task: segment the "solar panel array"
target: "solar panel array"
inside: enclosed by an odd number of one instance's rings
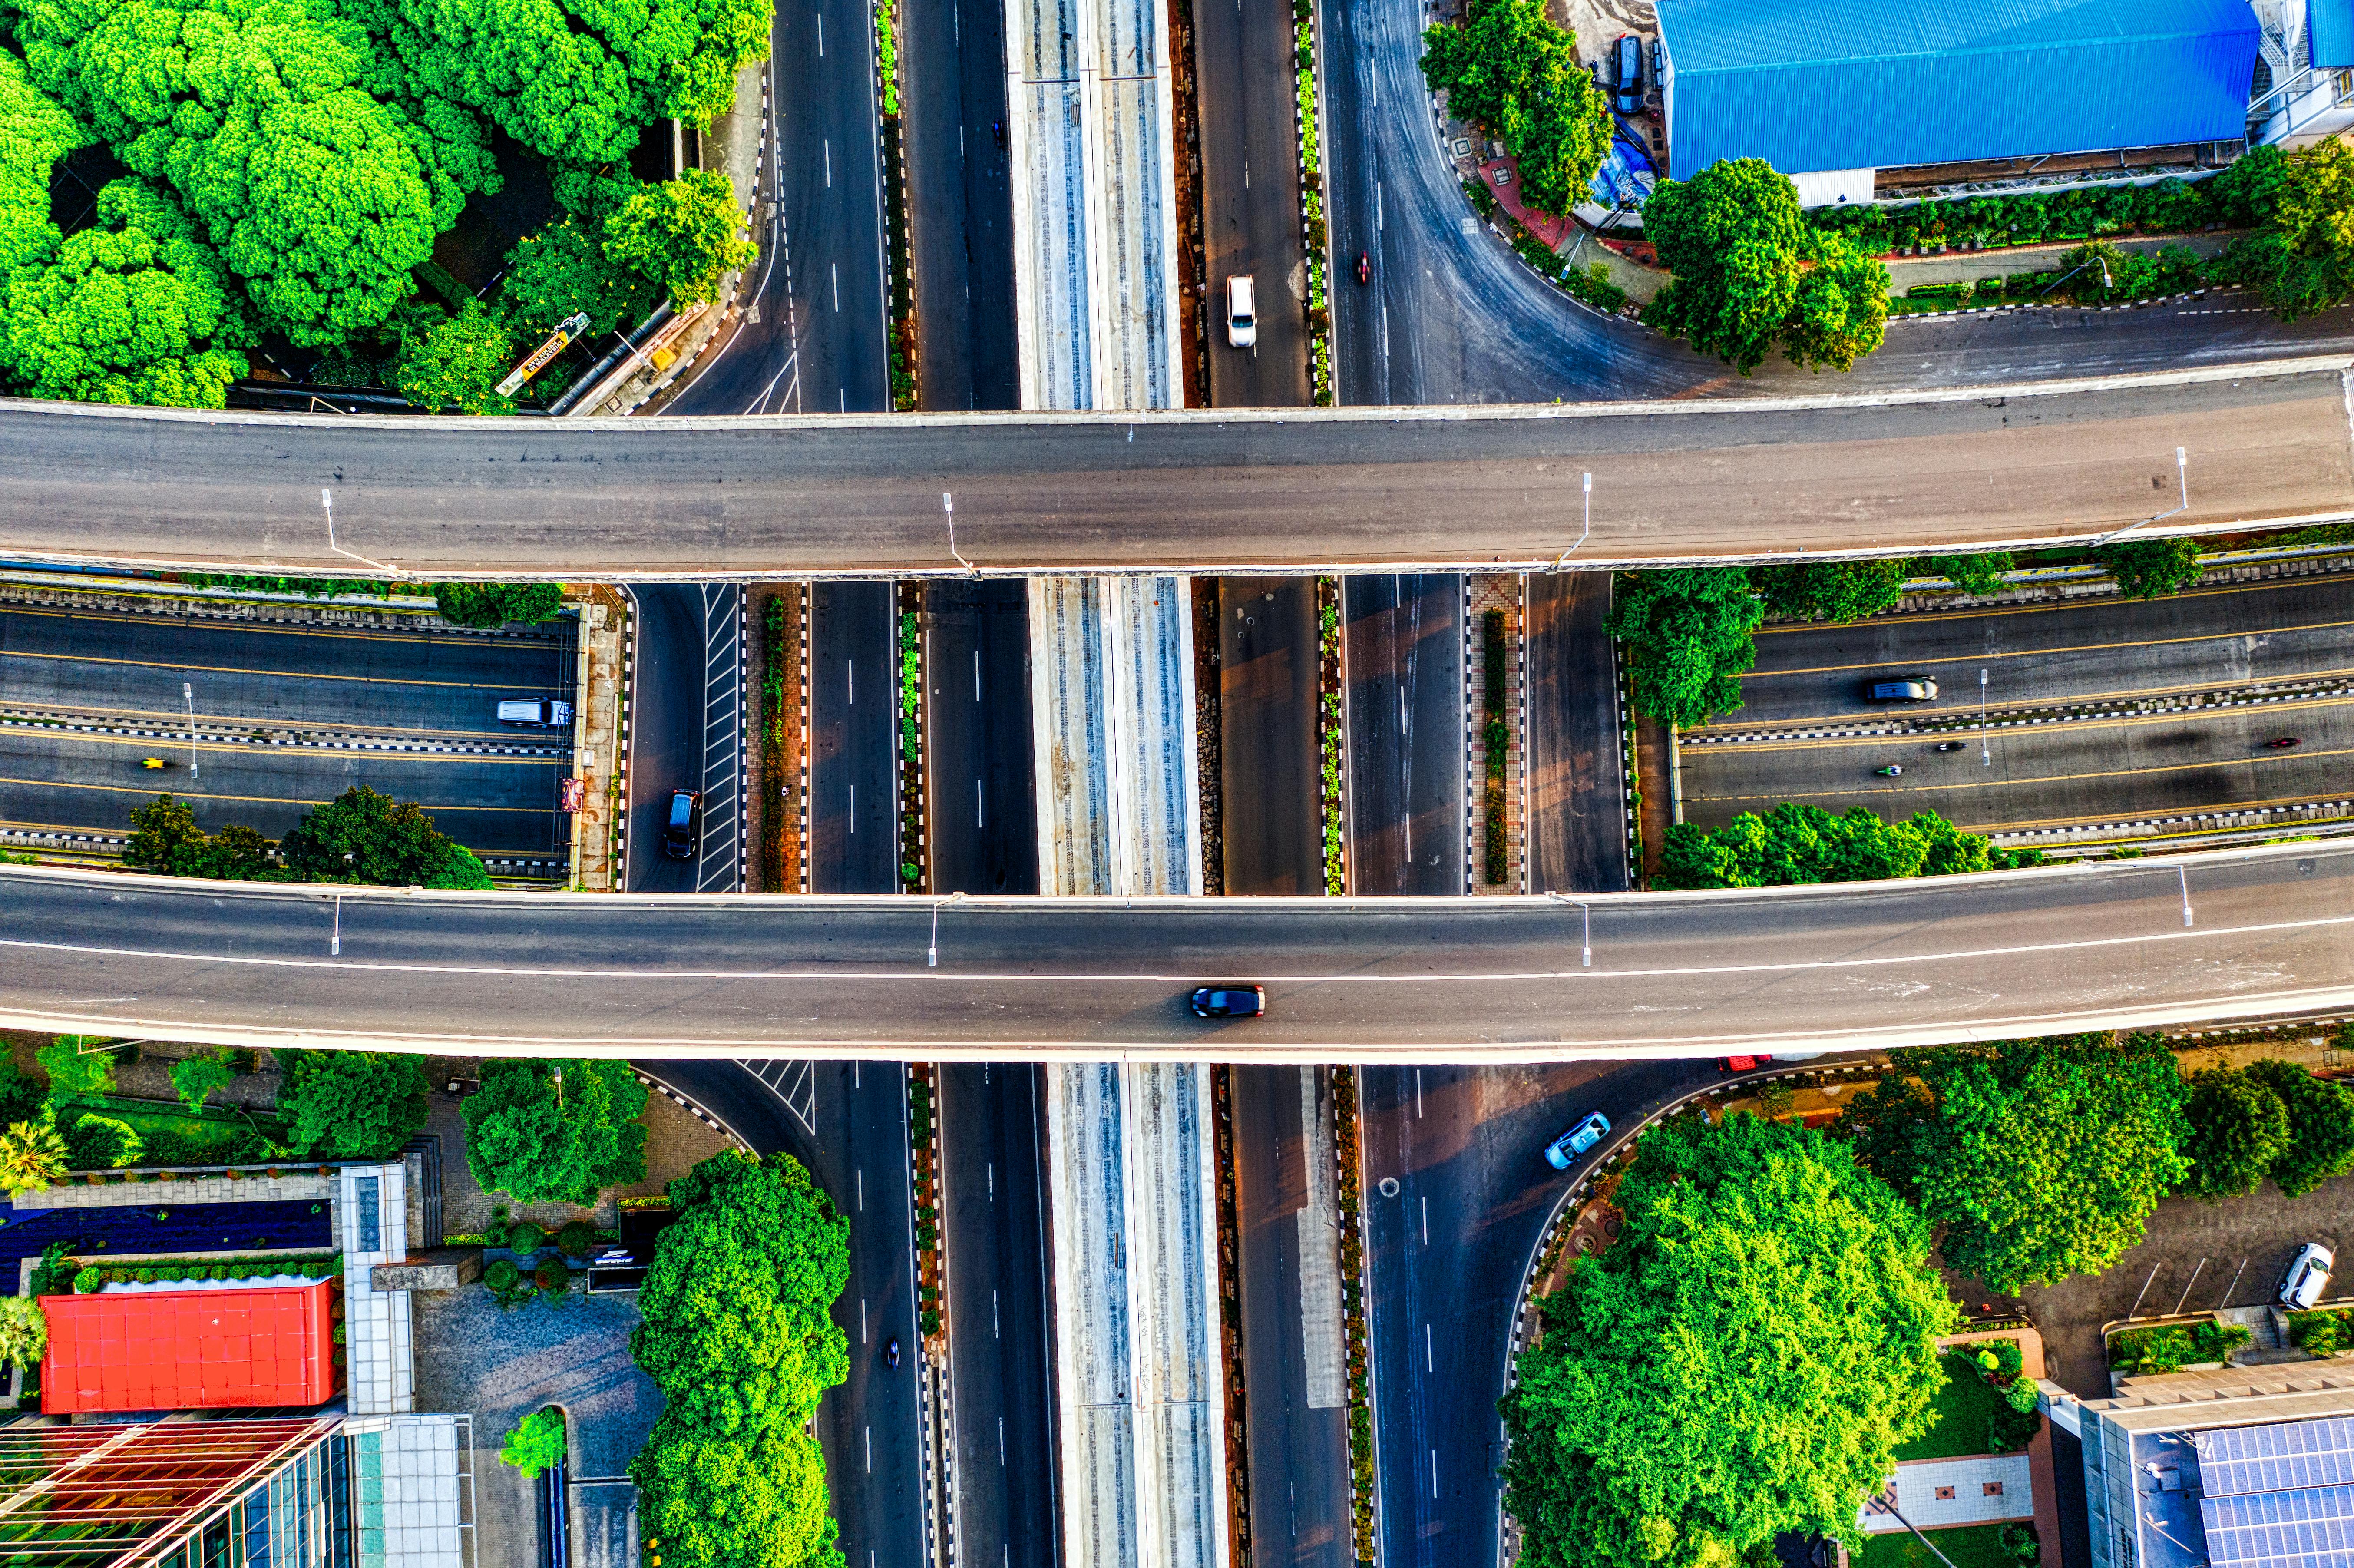
[[[2200,1510],[2211,1568],[2354,1568],[2354,1419],[2325,1418],[2295,1423],[2202,1432],[2193,1436],[2200,1457]]]

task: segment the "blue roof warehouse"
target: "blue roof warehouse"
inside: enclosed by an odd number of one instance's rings
[[[1658,23],[1665,58],[1662,83],[1671,173],[1688,175],[1722,158],[1761,157],[1798,181],[1802,202],[1871,200],[1888,170],[2158,149],[2192,162],[2200,144],[2231,143],[2229,158],[2245,135],[2259,43],[2258,21],[2247,0],[1881,0],[1864,6],[1830,0],[1658,0]]]

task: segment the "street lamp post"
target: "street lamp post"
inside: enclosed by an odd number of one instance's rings
[[[192,783],[198,778],[199,768],[196,726],[193,711],[193,691],[191,683],[183,681],[184,699],[187,708],[190,758],[190,776]]]
[[[2181,894],[2183,922],[2186,928],[2193,927],[2193,913],[2188,893],[2187,875],[2187,868],[2178,863],[2178,872]]]
[[[1575,904],[1581,910],[1584,917],[1581,945],[1581,967],[1591,967],[1592,959],[1590,906],[1583,900],[1573,898],[1556,892],[1548,891],[1546,896],[1565,903]]]
[[[2134,530],[2180,514],[2189,510],[2187,485],[2187,449],[2177,446],[2178,472],[2180,500],[2178,506],[2097,537],[2094,542],[2096,546],[2105,544]]]
[[[1987,707],[1988,672],[1985,667],[1978,671],[1981,702],[1981,736],[1982,764],[1990,768],[1991,762],[1988,726],[1988,712]]]
[[[1557,572],[1564,566],[1570,555],[1584,544],[1590,534],[1591,523],[1591,498],[1593,491],[1593,475],[1589,471],[1582,474],[1584,527],[1578,539],[1560,555],[1551,569]]]

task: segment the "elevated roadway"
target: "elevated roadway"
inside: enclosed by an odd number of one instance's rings
[[[2309,1011],[2354,1002],[2354,843],[2306,842],[2225,853],[1920,881],[1734,893],[1596,895],[1587,966],[1582,906],[1569,899],[871,899],[466,894],[183,882],[37,867],[0,867],[0,1026],[237,1044],[329,1044],[476,1054],[799,1055],[974,1059],[1317,1061],[1342,1049],[1363,1062],[1741,1054],[1790,1047],[1882,1047]],[[1182,998],[1203,980],[1246,979],[1267,985],[1267,1018],[1220,1026],[1192,1018]]]
[[[531,421],[207,414],[24,402],[0,403],[0,461],[28,479],[0,499],[0,554],[53,561],[347,574],[359,565],[437,577],[687,577],[1044,571],[1083,573],[1489,567],[1607,564],[2079,540],[2149,519],[2178,506],[2175,448],[2188,448],[2190,509],[2163,525],[2203,529],[2354,516],[2346,366],[2344,359],[1890,397],[1476,408]],[[1592,535],[1581,546],[1580,472],[1596,474]],[[954,495],[954,554],[942,496]],[[332,546],[322,490],[334,494]]]

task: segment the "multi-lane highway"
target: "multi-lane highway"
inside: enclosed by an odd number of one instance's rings
[[[1217,781],[1225,892],[1235,895],[1305,895],[1322,887],[1319,718],[1320,639],[1315,579],[1308,577],[1249,578],[1197,584],[1194,592],[1215,595],[1219,648],[1220,778]]]
[[[1039,890],[1039,869],[1026,591],[1019,581],[928,583],[924,592],[928,689],[925,717],[931,861],[929,892],[1029,895]]]
[[[811,890],[823,894],[884,894],[898,888],[897,816],[896,625],[893,586],[885,582],[822,582],[811,585],[808,705],[811,750],[808,853]]]
[[[2290,843],[2222,853],[1934,880],[1718,893],[1523,899],[843,899],[419,893],[190,883],[24,866],[0,868],[0,1025],[213,1043],[374,1044],[461,1053],[807,1054],[947,1059],[1161,1057],[1267,1061],[1427,1059],[1434,1048],[1468,1061],[1897,1045],[2308,1010],[2354,1001],[2354,844]],[[1206,979],[1265,982],[1269,1016],[1222,1025],[1193,1018],[1184,996]]]
[[[198,414],[17,402],[0,405],[0,456],[43,478],[0,499],[0,548],[20,558],[319,570],[363,560],[425,573],[647,577],[959,571],[958,556],[994,571],[1468,564],[1482,567],[1676,559],[1802,550],[1911,551],[1930,545],[2081,538],[2142,522],[2177,506],[2176,448],[2189,450],[2190,510],[2168,524],[2199,527],[2354,514],[2354,458],[2342,358],[2321,367],[2173,376],[1895,398],[1398,410],[1366,409],[688,420],[392,420]],[[1592,536],[1580,546],[1579,473],[1595,473]],[[333,545],[322,490],[334,495]]]
[[[716,584],[647,584],[635,588],[637,654],[633,675],[626,861],[630,891],[642,893],[732,892],[743,886],[746,849],[743,829],[744,687],[743,593],[737,585]],[[663,848],[666,818],[675,789],[695,789],[702,797],[703,832],[693,853],[673,859]]]
[[[1342,587],[1351,890],[1363,895],[1456,894],[1465,890],[1465,810],[1462,577],[1441,573],[1350,577]]]

